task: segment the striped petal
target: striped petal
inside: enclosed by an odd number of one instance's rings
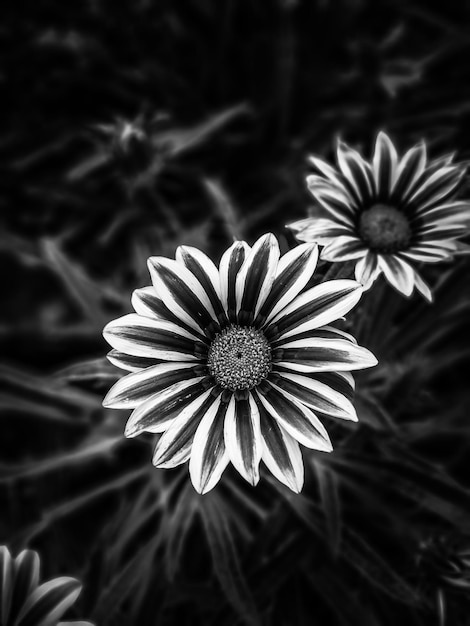
[[[406,296],[410,296],[413,290],[414,284],[414,272],[412,267],[405,261],[394,255],[379,255],[378,260],[379,266],[389,283],[402,294]]]
[[[438,223],[424,225],[418,229],[416,229],[416,236],[424,243],[427,241],[432,241],[438,239],[451,239],[463,236],[469,232],[468,224],[460,223],[454,223],[450,220],[444,218]]]
[[[180,326],[168,321],[148,318],[135,314],[128,314],[109,323],[103,330],[103,336],[110,345],[117,350],[134,356],[175,361],[192,360],[199,360],[201,356],[207,354],[207,348],[194,334],[190,333]]]
[[[7,547],[5,546],[0,546],[0,598],[1,602],[0,607],[0,613],[1,623],[6,625],[8,623],[13,592],[14,576],[14,569],[13,560]]]
[[[219,401],[214,402],[203,417],[196,431],[193,442],[189,465],[189,469],[192,483],[198,493],[204,494],[211,490],[218,482],[229,461],[229,456],[226,449],[224,439],[224,422],[229,402]]]
[[[333,167],[328,164],[323,160],[319,158],[314,156],[310,156],[309,160],[315,168],[323,174],[331,183],[337,187],[342,188],[341,174]]]
[[[137,314],[147,317],[153,317],[162,320],[166,320],[174,322],[179,322],[178,318],[171,313],[164,304],[161,298],[157,294],[153,286],[148,286],[134,290],[131,300],[132,305]]]
[[[138,315],[172,322],[180,326],[192,334],[196,335],[205,342],[205,336],[199,331],[186,324],[170,311],[166,307],[162,300],[157,294],[153,286],[150,286],[134,290],[131,299],[132,306]]]
[[[297,297],[293,302],[282,310],[272,321],[266,332],[267,337],[271,339],[286,339],[308,330],[312,330],[330,323],[344,315],[356,305],[362,294],[363,288],[354,280],[333,280],[318,284]]]
[[[39,581],[40,563],[38,553],[32,550],[24,550],[16,557],[14,567],[15,571],[13,592],[12,594],[10,611],[8,623],[13,624],[18,616],[28,597],[33,590],[37,588]]]
[[[430,241],[425,243],[415,245],[405,251],[400,252],[399,256],[405,259],[406,261],[434,263],[442,261],[449,257],[450,253],[448,248],[432,245]]]
[[[350,372],[344,371],[332,372],[334,371],[328,371],[326,372],[314,372],[312,373],[302,372],[302,376],[307,376],[326,385],[350,400],[354,399],[355,383],[354,378]],[[288,374],[297,373],[287,367],[283,367],[282,365],[275,363],[273,366],[273,373],[282,374]]]
[[[221,291],[221,300],[230,321],[233,323],[237,323],[237,308],[236,283],[238,274],[243,264],[251,249],[244,241],[236,241],[223,255],[220,262],[219,271]]]
[[[424,281],[416,270],[414,270],[414,283],[415,287],[423,296],[429,303],[433,303],[433,296],[431,291],[428,285]]]
[[[316,221],[316,218],[312,217],[307,217],[309,218],[303,218],[301,219],[286,225],[286,229],[287,228],[291,230],[295,233],[299,232],[309,227],[311,223]]]
[[[256,242],[238,274],[236,281],[236,292],[238,323],[244,326],[250,325],[268,296],[276,274],[280,252],[278,242],[271,233],[262,237]]]
[[[150,257],[148,261],[148,266],[155,289],[167,308],[186,324],[197,331],[201,331],[210,336],[218,325],[216,315],[208,295],[199,281],[182,263],[162,257]]]
[[[156,359],[139,356],[128,355],[113,348],[107,355],[108,360],[117,367],[130,372],[135,372],[157,364],[164,361],[161,359]]]
[[[221,291],[219,271],[209,257],[196,248],[187,246],[180,246],[176,252],[176,260],[186,266],[197,279],[204,289],[220,324],[225,324],[227,320],[226,314],[221,301]]]
[[[81,584],[75,579],[67,577],[60,577],[42,584],[38,587],[30,594],[19,615],[16,622],[17,626],[50,626],[56,623],[73,603],[74,603],[81,591]]]
[[[415,207],[415,214],[419,215],[426,210],[434,207],[449,199],[455,193],[461,182],[463,175],[461,171],[454,167],[452,168],[444,168],[436,172],[424,182],[422,186],[411,196],[410,201]]]
[[[352,149],[342,141],[338,141],[337,152],[337,157],[339,166],[344,176],[344,182],[355,199],[358,206],[362,206],[366,203],[371,201],[374,192],[373,185],[373,176],[370,166],[365,162],[357,151]]]
[[[116,409],[123,408],[134,408],[155,394],[177,383],[194,378],[201,378],[209,374],[206,365],[195,365],[191,363],[184,363],[172,362],[159,364],[123,377],[110,389],[103,401],[103,406]]]
[[[162,432],[166,430],[174,419],[192,402],[203,394],[208,388],[212,386],[211,379],[205,378],[197,378],[177,383],[152,396],[147,400],[139,405],[132,413],[126,425],[125,432],[125,437],[134,437],[145,431],[155,433]]]
[[[368,290],[376,280],[380,273],[377,254],[369,250],[366,255],[357,262],[355,268],[355,277],[358,282],[362,284],[364,290]]]
[[[349,235],[347,236],[339,236],[334,239],[322,250],[321,257],[322,259],[333,262],[352,260],[362,257],[367,253],[367,248],[364,244],[358,237]]]
[[[339,224],[332,219],[322,218],[309,218],[288,225],[287,227],[294,231],[297,240],[305,242],[314,242],[323,245],[328,244],[333,237],[351,235],[354,231],[351,227]]]
[[[327,371],[349,371],[371,367],[377,365],[377,360],[371,352],[365,348],[342,339],[302,339],[284,344],[282,348],[276,348],[272,353],[273,362],[287,369],[295,372],[308,373]]]
[[[391,201],[404,201],[412,195],[416,189],[416,185],[424,171],[426,164],[426,145],[423,141],[408,151],[401,160],[397,169],[396,181],[391,193]]]
[[[457,201],[445,204],[440,204],[436,207],[426,209],[420,213],[420,219],[427,224],[432,223],[439,223],[442,219],[450,220],[456,223],[463,223],[470,226],[470,206],[469,202],[461,201]]]
[[[309,376],[328,386],[349,399],[352,400],[354,396],[355,386],[355,382],[353,376],[350,372],[324,372],[320,373],[316,373]]]
[[[294,396],[297,400],[314,410],[329,416],[347,420],[357,421],[357,417],[355,409],[350,400],[332,388],[316,379],[304,375],[285,372],[280,374],[275,381],[278,387]]]
[[[313,330],[308,330],[297,333],[288,340],[312,339],[319,338],[337,339],[339,338],[347,340],[357,344],[357,342],[352,335],[340,329],[329,325],[325,325]],[[287,339],[283,338],[277,338],[271,340],[271,347],[281,347]]]
[[[355,200],[348,194],[346,190],[342,191],[324,186],[315,186],[313,182],[313,177],[307,177],[307,184],[310,191],[314,197],[328,213],[328,217],[333,218],[340,223],[349,226],[353,226],[353,218],[357,211],[358,206]]]
[[[318,258],[318,249],[316,244],[303,244],[297,246],[288,252],[280,259],[276,275],[269,294],[259,311],[255,321],[258,327],[270,321],[273,317],[299,294],[306,285],[314,273]]]
[[[373,171],[376,187],[377,195],[379,200],[388,198],[393,187],[396,179],[398,158],[396,150],[389,137],[382,130],[377,136],[373,158]]]
[[[224,424],[224,441],[230,460],[239,473],[254,487],[259,481],[259,464],[262,452],[259,410],[250,392],[238,397],[233,396],[227,409]]]
[[[156,447],[153,459],[153,463],[156,467],[165,468],[173,468],[183,463],[189,459],[194,437],[201,420],[207,411],[214,405],[218,405],[220,394],[213,389],[208,389],[189,404],[185,409],[181,411],[161,437]]]
[[[260,412],[260,418],[262,442],[262,459],[271,473],[282,483],[296,493],[300,492],[302,488],[304,480],[304,469],[301,451],[298,442],[269,414],[259,400]]]
[[[332,451],[332,447],[327,431],[312,411],[294,398],[292,395],[284,391],[275,385],[269,382],[262,387],[264,388],[259,387],[260,392],[258,396],[268,414],[296,440],[303,445],[309,448],[328,452]]]

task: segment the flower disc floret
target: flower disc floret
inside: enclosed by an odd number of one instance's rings
[[[269,374],[271,367],[271,352],[269,344],[263,333],[251,327],[245,327],[233,325],[217,334],[210,347],[208,354],[208,366],[211,373],[222,387],[232,390],[252,389],[261,383]]]
[[[359,220],[359,232],[363,240],[369,244],[371,249],[383,252],[392,252],[406,247],[409,242],[411,235],[411,228],[408,220],[403,212],[391,206],[381,204],[377,204],[361,213]]]

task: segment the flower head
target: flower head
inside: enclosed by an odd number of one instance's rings
[[[314,241],[323,246],[321,258],[334,262],[356,260],[355,277],[367,290],[382,272],[391,285],[404,295],[410,296],[415,286],[429,301],[433,296],[415,268],[420,262],[437,262],[453,255],[459,248],[458,238],[468,232],[470,213],[470,203],[453,199],[465,172],[463,167],[452,163],[452,156],[428,161],[424,142],[413,147],[400,159],[390,138],[381,131],[377,137],[372,163],[365,161],[359,153],[339,140],[337,150],[338,169],[333,167],[316,157],[311,157],[311,161],[320,174],[310,175],[307,180],[309,189],[321,207],[319,218],[308,218],[289,225],[299,241]]]
[[[350,398],[354,383],[349,371],[376,365],[376,358],[367,350],[357,345],[351,336],[329,325],[350,310],[359,301],[362,287],[352,279],[331,281],[304,290],[316,267],[318,252],[315,244],[302,244],[280,258],[278,242],[273,235],[265,235],[250,248],[245,242],[237,241],[222,256],[219,268],[204,254],[195,248],[179,247],[175,260],[154,256],[147,261],[154,286],[136,290],[131,301],[136,312],[113,321],[104,328],[104,336],[114,349],[108,355],[111,362],[131,373],[119,380],[108,393],[103,404],[113,408],[134,408],[124,432],[129,438],[144,432],[163,433],[156,447],[153,461],[156,466],[170,468],[189,460],[190,475],[195,488],[202,493],[209,491],[217,482],[230,460],[244,478],[254,485],[258,482],[260,459],[279,480],[298,493],[303,484],[303,465],[299,443],[316,450],[331,451],[331,442],[318,414],[353,420],[357,419]]]
[[[0,546],[0,623],[4,626],[65,626],[69,624],[79,624],[83,626],[93,626],[88,622],[67,622],[59,621],[62,616],[75,601],[80,593],[81,586],[78,580],[68,577],[61,577],[39,584],[39,571],[40,567],[39,556],[34,550],[23,550],[14,560],[6,546]]]

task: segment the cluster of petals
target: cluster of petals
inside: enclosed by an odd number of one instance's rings
[[[357,151],[339,140],[337,148],[337,168],[319,158],[311,156],[310,161],[318,172],[307,177],[308,188],[317,202],[317,215],[289,224],[299,241],[316,242],[323,247],[321,254],[323,259],[333,262],[355,261],[355,277],[367,290],[381,273],[391,285],[405,296],[410,296],[415,287],[428,300],[432,299],[431,291],[420,275],[417,269],[421,263],[434,263],[446,259],[468,247],[458,240],[469,232],[470,216],[470,203],[454,199],[465,173],[465,168],[453,162],[452,155],[428,161],[425,142],[421,142],[410,149],[400,158],[391,140],[383,131],[377,137],[371,163],[364,159]],[[373,216],[374,208],[379,219],[375,227],[381,227],[380,218],[388,211],[390,219],[397,221],[398,233],[394,247],[383,246],[383,236],[365,237],[361,225],[368,216]],[[402,223],[406,226],[406,237],[399,237]]]
[[[36,551],[25,549],[14,559],[6,546],[0,546],[0,625],[8,626],[94,626],[88,621],[60,621],[65,612],[73,605],[81,591],[81,585],[78,580],[68,577],[59,577],[40,584],[40,560]]]
[[[103,402],[107,408],[133,409],[125,429],[126,436],[134,437],[144,432],[160,434],[153,457],[154,466],[171,469],[188,461],[192,483],[198,492],[204,493],[213,488],[230,462],[250,484],[258,484],[261,459],[278,480],[297,492],[302,488],[304,471],[300,445],[327,453],[332,447],[328,434],[320,419],[324,417],[357,420],[352,400],[354,385],[351,371],[376,365],[376,359],[368,350],[358,345],[352,336],[331,325],[356,305],[364,288],[354,280],[335,280],[310,286],[318,258],[318,247],[306,242],[281,256],[277,239],[269,234],[262,237],[252,246],[238,240],[223,254],[218,268],[200,249],[183,246],[177,249],[176,260],[153,256],[147,261],[153,285],[135,290],[131,301],[135,312],[110,322],[104,330],[104,336],[113,349],[108,355],[109,361],[128,372],[110,390]],[[211,367],[211,347],[224,333],[260,337],[269,347],[269,366],[253,384],[240,388],[230,388],[232,378],[223,379],[224,367]]]

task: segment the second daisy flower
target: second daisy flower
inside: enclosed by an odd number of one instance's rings
[[[465,173],[465,168],[452,162],[452,156],[428,161],[424,141],[413,147],[400,159],[390,138],[381,131],[377,137],[372,163],[367,162],[359,153],[340,141],[337,148],[338,167],[334,168],[319,158],[311,157],[311,162],[319,173],[307,177],[309,189],[321,208],[318,217],[301,220],[289,225],[299,240],[316,242],[323,246],[322,259],[333,262],[355,260],[355,278],[368,289],[382,272],[390,284],[402,294],[409,296],[415,287],[429,300],[433,299],[430,290],[415,267],[423,262],[437,262],[452,256],[461,247],[457,239],[467,233],[470,220],[470,206],[468,202],[453,200]]]

